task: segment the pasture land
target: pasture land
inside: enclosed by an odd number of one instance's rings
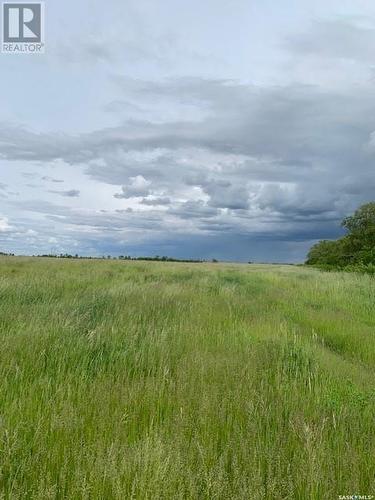
[[[11,258],[0,258],[0,499],[168,499],[334,499],[341,495],[375,495],[375,278],[345,273],[325,273],[304,267],[218,264],[199,264]]]

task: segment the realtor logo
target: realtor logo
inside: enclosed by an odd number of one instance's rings
[[[32,3],[3,3],[3,7],[2,11],[3,15],[2,48],[2,53],[44,53],[44,2]]]

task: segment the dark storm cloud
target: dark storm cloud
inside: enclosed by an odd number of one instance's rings
[[[372,146],[372,134],[375,129],[375,90],[370,85],[338,91],[303,85],[261,88],[223,80],[181,79],[177,81],[151,82],[129,82],[128,87],[133,95],[172,100],[176,103],[201,103],[205,113],[194,121],[129,121],[121,126],[73,136],[58,134],[41,134],[4,124],[0,129],[0,157],[4,159],[45,162],[61,160],[68,164],[80,165],[88,176],[95,180],[119,186],[119,191],[114,195],[119,201],[142,197],[141,205],[157,208],[149,212],[119,213],[83,215],[66,211],[47,214],[57,220],[63,214],[70,224],[104,228],[108,232],[130,228],[168,233],[168,225],[173,218],[180,230],[216,234],[238,235],[242,234],[271,235],[283,241],[289,240],[308,241],[335,234],[340,218],[373,195],[373,164],[375,151]],[[202,200],[188,200],[193,189]],[[120,84],[126,89],[126,81],[121,80]],[[73,190],[58,193],[77,193]]]
[[[294,86],[260,89],[255,87],[209,80],[200,80],[192,85],[193,96],[201,88],[202,99],[209,100],[213,107],[211,116],[201,121],[187,122],[156,123],[141,121],[129,122],[123,126],[75,136],[38,134],[23,129],[3,125],[0,130],[0,153],[3,158],[44,161],[61,159],[69,163],[79,163],[104,159],[109,155],[123,151],[148,151],[158,148],[175,151],[185,147],[202,148],[222,154],[236,153],[272,161],[275,171],[284,168],[286,164],[294,164],[297,171],[300,165],[316,165],[317,160],[341,162],[359,156],[362,163],[365,159],[363,149],[375,127],[374,111],[375,107],[375,93],[371,86],[358,90],[342,92],[325,91],[311,86]],[[101,165],[89,166],[88,172],[95,176]],[[111,168],[107,165],[102,165],[110,182]]]

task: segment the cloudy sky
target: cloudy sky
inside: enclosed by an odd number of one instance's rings
[[[361,203],[375,199],[375,2],[371,0],[282,0],[100,0],[46,0],[46,50],[44,55],[0,55],[0,250],[22,254],[70,252],[85,255],[165,255],[183,258],[302,262],[308,249],[316,240],[340,236],[339,221]]]

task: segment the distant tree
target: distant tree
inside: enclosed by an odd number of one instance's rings
[[[363,266],[375,264],[375,202],[371,202],[363,205],[355,211],[353,215],[346,217],[342,222],[342,226],[348,231],[347,235],[340,239],[334,241],[326,240],[321,241],[313,246],[308,253],[306,264],[313,265],[317,265],[341,268],[358,265]]]
[[[347,217],[343,220],[342,225],[348,232],[346,239],[346,246],[352,257],[352,262],[371,263],[375,263],[375,201],[361,206],[352,216]]]
[[[308,254],[306,264],[313,265],[328,265],[333,266],[338,265],[342,262],[343,258],[343,247],[340,240],[336,241],[328,240],[323,240],[313,246],[310,250]]]
[[[355,234],[359,236],[368,238],[374,245],[375,241],[375,202],[371,202],[361,206],[361,207],[357,209],[353,215],[345,218],[342,223],[342,226],[348,230],[350,234]]]

